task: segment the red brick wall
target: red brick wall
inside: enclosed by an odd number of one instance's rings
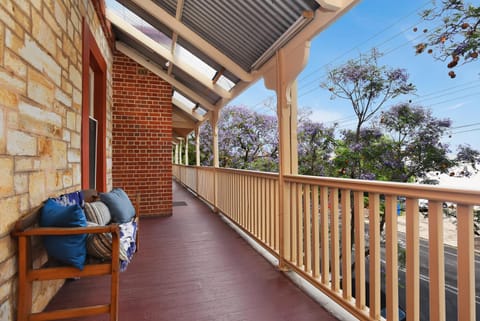
[[[172,211],[172,108],[171,98],[172,87],[166,82],[121,53],[115,52],[113,62],[113,97],[112,120],[113,125],[112,136],[112,178],[114,187],[122,187],[131,196],[138,192],[141,194],[140,216],[171,215]]]

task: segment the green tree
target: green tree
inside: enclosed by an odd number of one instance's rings
[[[420,106],[413,106],[408,103],[402,103],[392,106],[387,112],[382,112],[379,121],[379,126],[392,143],[383,158],[384,162],[384,171],[389,172],[386,176],[389,181],[407,182],[417,179],[424,179],[429,171],[437,171],[443,173],[447,172],[449,168],[456,163],[448,158],[448,154],[450,151],[447,144],[442,143],[442,138],[450,127],[452,122],[448,119],[439,119],[433,116],[431,111]]]
[[[331,159],[333,154],[335,143],[334,130],[335,132],[335,126],[331,127],[326,127],[322,124],[306,118],[299,124],[298,131],[298,157],[299,173],[304,175],[331,176]]]
[[[327,79],[320,86],[329,90],[333,99],[337,98],[344,99],[350,102],[357,118],[354,140],[355,144],[360,142],[362,126],[368,121],[373,118],[376,114],[387,102],[396,97],[414,92],[416,87],[408,81],[409,76],[405,69],[397,68],[389,68],[386,66],[381,66],[378,61],[381,55],[376,49],[372,49],[369,55],[360,56],[358,59],[353,59],[338,67],[328,70],[327,75]],[[357,161],[350,164],[351,172],[351,178],[358,178],[360,174],[360,162]]]

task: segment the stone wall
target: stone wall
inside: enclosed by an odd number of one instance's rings
[[[80,189],[81,179],[80,159],[81,145],[82,65],[82,19],[87,22],[108,64],[107,105],[107,184],[111,188],[111,108],[110,103],[112,95],[111,76],[112,55],[92,2],[88,0],[2,0],[0,4],[0,320],[13,320],[16,302],[16,275],[17,267],[15,242],[9,235],[15,221],[50,196]],[[41,310],[63,282],[36,282],[34,288],[34,310]],[[46,259],[44,254],[37,259],[36,264],[42,264]]]
[[[113,185],[124,188],[129,195],[141,194],[140,216],[172,215],[172,104],[171,100],[172,90],[171,85],[121,53],[117,51],[114,55],[113,76],[113,122],[114,126],[112,134],[113,138],[113,160],[112,169]]]

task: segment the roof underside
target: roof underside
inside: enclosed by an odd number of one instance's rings
[[[211,111],[217,111],[242,91],[262,76],[261,71],[263,66],[270,62],[276,51],[285,46],[305,29],[308,24],[325,16],[321,24],[325,26],[350,7],[358,0],[253,0],[229,1],[166,0],[107,0],[107,17],[111,23],[116,42],[117,49],[171,83],[175,90],[188,100],[186,104],[173,100],[174,110],[174,135],[184,136],[209,117]],[[318,4],[323,3],[338,5],[337,14],[331,15],[332,9],[326,10]],[[306,37],[305,42],[315,35],[310,32]]]

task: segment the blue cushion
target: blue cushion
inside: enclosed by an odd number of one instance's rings
[[[111,192],[107,193],[100,193],[100,197],[101,201],[105,203],[109,209],[112,217],[112,221],[118,223],[125,223],[130,221],[135,215],[135,209],[132,204],[126,193],[120,188],[114,188]]]
[[[84,266],[86,257],[86,234],[78,235],[54,236],[44,236],[43,241],[48,255],[64,263],[78,268],[82,270]],[[83,227],[87,226],[85,215],[82,209],[78,204],[66,207],[58,204],[53,199],[48,199],[42,209],[39,222],[41,227]]]

